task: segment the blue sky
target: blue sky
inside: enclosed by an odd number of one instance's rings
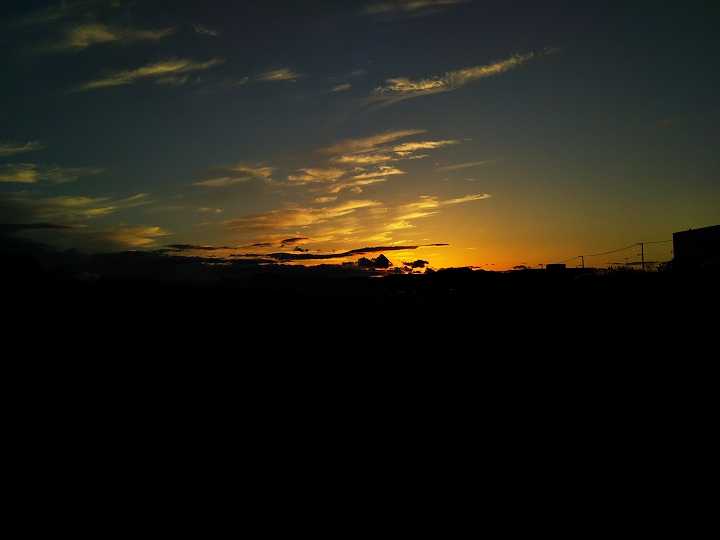
[[[322,254],[368,246],[447,243],[451,246],[422,248],[425,256],[440,265],[539,263],[586,250],[592,252],[643,240],[665,240],[673,231],[720,222],[718,136],[716,11],[709,2],[491,2],[443,0],[323,2],[78,1],[4,2],[2,42],[4,61],[0,131],[0,222],[19,224],[53,223],[64,228],[22,232],[56,246],[90,250],[159,248],[169,243],[227,247],[237,256],[256,243],[276,252],[286,238],[304,238],[293,247]]]

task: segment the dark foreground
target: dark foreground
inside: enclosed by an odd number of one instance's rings
[[[208,266],[198,262],[147,258],[137,255],[90,257],[78,266],[42,267],[25,260],[3,265],[3,329],[5,385],[21,419],[32,413],[26,425],[37,430],[37,418],[49,418],[58,440],[76,420],[86,437],[121,424],[148,439],[164,437],[168,429],[184,433],[198,429],[198,440],[212,440],[213,434],[267,441],[280,434],[288,440],[273,448],[284,451],[298,441],[338,436],[345,428],[353,437],[365,428],[382,438],[404,437],[409,429],[442,445],[456,438],[479,443],[478,456],[491,444],[504,443],[498,455],[521,464],[552,441],[573,451],[579,445],[603,449],[606,432],[623,439],[622,447],[651,431],[698,432],[712,406],[717,356],[718,279],[713,272],[614,273],[526,271],[499,273],[457,269],[419,275],[388,275],[346,268]]]

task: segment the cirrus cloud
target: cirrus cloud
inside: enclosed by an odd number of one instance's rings
[[[56,184],[62,184],[76,181],[82,177],[98,175],[104,172],[102,168],[80,167],[71,168],[56,166],[43,167],[32,163],[14,163],[0,166],[0,183],[13,183],[32,184],[40,182],[46,182]]]
[[[241,231],[272,230],[280,230],[311,226],[349,215],[359,210],[382,206],[380,202],[369,200],[352,200],[337,205],[317,208],[294,206],[290,206],[284,209],[238,218],[226,221],[225,225],[232,230]]]
[[[303,76],[288,68],[281,68],[279,69],[269,70],[257,76],[256,80],[263,82],[272,82],[287,81],[294,82]]]
[[[224,63],[224,59],[216,58],[201,62],[185,59],[171,59],[158,62],[133,69],[114,72],[104,77],[85,83],[78,87],[75,91],[87,91],[133,84],[143,80],[156,80],[198,71],[208,70]]]
[[[270,181],[275,168],[258,164],[254,166],[241,163],[226,167],[216,167],[207,172],[205,176],[193,183],[193,185],[209,188],[223,188],[247,182],[254,179],[258,179],[266,181]]]
[[[109,197],[73,196],[62,196],[44,197],[25,192],[9,193],[0,195],[0,209],[4,215],[12,216],[14,221],[23,221],[32,222],[43,221],[54,222],[63,224],[79,222],[107,216],[123,210],[149,204],[150,200],[148,194],[142,193],[119,199]]]
[[[299,174],[291,175],[287,178],[291,182],[303,184],[314,183],[319,183],[334,182],[343,176],[346,172],[345,170],[336,168],[306,168],[298,170]]]
[[[447,172],[466,169],[493,163],[494,163],[498,160],[487,160],[483,161],[479,161],[463,163],[452,165],[439,167],[435,170]]]
[[[506,59],[497,61],[490,64],[475,66],[447,72],[445,74],[423,79],[414,80],[406,77],[398,77],[387,79],[384,84],[376,88],[369,99],[370,103],[392,104],[407,99],[457,90],[471,82],[485,78],[496,76],[517,68],[527,63],[537,56],[536,53],[531,52],[524,54],[515,54]]]
[[[468,2],[471,0],[384,0],[367,5],[363,12],[367,15],[399,15],[420,16],[432,14],[452,6]]]
[[[173,27],[151,30],[115,27],[100,23],[87,23],[75,26],[67,30],[63,40],[49,47],[48,50],[55,51],[77,51],[86,49],[94,45],[105,44],[127,44],[142,41],[158,41],[176,33],[177,29]]]
[[[379,146],[393,142],[397,140],[420,134],[426,133],[426,130],[408,129],[410,130],[399,130],[382,133],[367,137],[345,140],[328,147],[321,149],[320,153],[331,155],[336,155],[358,153],[372,150]]]
[[[6,142],[0,143],[0,157],[7,157],[29,152],[36,151],[44,149],[44,145],[37,141],[31,141],[24,143]]]

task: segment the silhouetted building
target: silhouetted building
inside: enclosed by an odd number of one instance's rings
[[[566,264],[554,263],[550,264],[546,264],[546,270],[549,271],[555,272],[560,271],[565,271],[566,269]]]
[[[674,264],[681,266],[701,266],[720,263],[720,225],[673,233],[673,242]]]

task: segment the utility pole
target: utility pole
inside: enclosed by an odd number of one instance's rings
[[[585,267],[585,265],[584,256],[582,255],[578,257],[581,259],[581,266],[583,270]]]
[[[641,258],[642,270],[645,271],[645,267],[644,250],[644,243],[642,242],[640,242],[641,252]]]

